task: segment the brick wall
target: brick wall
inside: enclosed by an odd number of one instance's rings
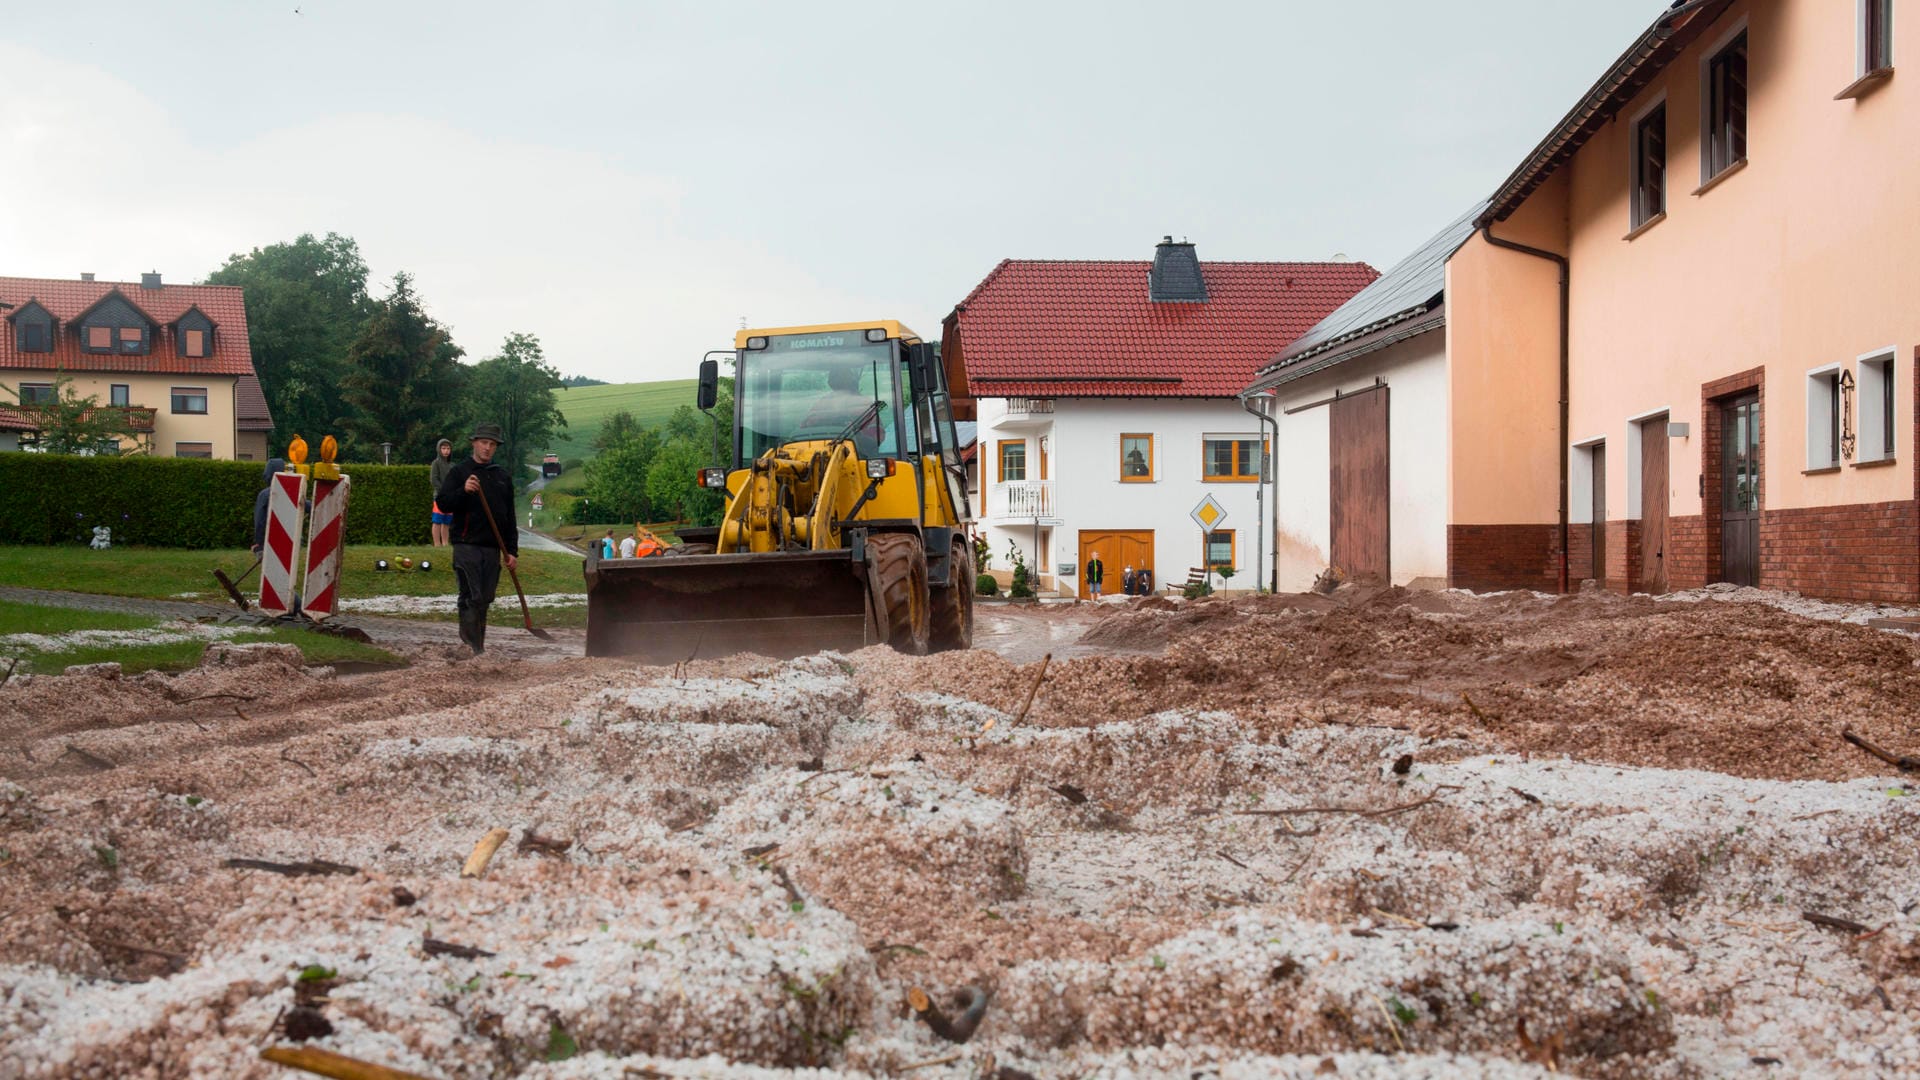
[[[1501,525],[1450,525],[1448,531],[1448,566],[1450,587],[1484,591],[1524,588],[1550,592],[1558,590],[1557,523]]]
[[[1920,599],[1920,510],[1914,500],[1785,510],[1762,510],[1760,529],[1760,582],[1763,587],[1788,589],[1823,598],[1912,603]]]
[[[1570,554],[1568,575],[1570,586],[1577,586],[1579,582],[1594,576],[1592,560],[1592,546],[1593,528],[1590,524],[1573,523],[1569,524],[1569,542]]]
[[[1715,526],[1709,551],[1707,518],[1701,515],[1670,517],[1667,528],[1666,561],[1669,588],[1675,590],[1699,587],[1718,577],[1719,545],[1718,514],[1711,519]]]
[[[1606,524],[1607,535],[1606,552],[1606,576],[1603,584],[1608,590],[1629,594],[1640,586],[1641,561],[1640,542],[1640,522],[1636,520],[1609,520]]]

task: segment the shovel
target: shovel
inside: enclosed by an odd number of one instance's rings
[[[252,564],[240,577],[237,582],[229,579],[222,569],[216,568],[212,571],[213,575],[243,612],[250,611],[250,605],[238,588],[238,584],[245,581],[261,564],[263,556],[256,558]]]
[[[524,627],[528,633],[544,640],[553,641],[552,637],[546,632],[533,626],[525,596],[515,569],[511,565],[507,567],[522,608]],[[504,541],[484,492],[477,492],[479,500],[504,560]]]

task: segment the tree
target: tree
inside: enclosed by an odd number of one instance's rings
[[[537,336],[512,332],[504,342],[500,354],[475,365],[466,376],[468,413],[477,421],[489,421],[501,424],[504,440],[497,460],[510,472],[517,487],[528,479],[524,466],[533,450],[545,450],[556,428],[567,428],[557,404],[555,391],[563,384],[557,371],[545,363]]]
[[[633,438],[641,431],[640,426],[630,411],[622,409],[615,412],[605,418],[591,445],[596,452],[604,452]]]
[[[649,467],[646,478],[646,495],[653,513],[663,518],[699,525],[714,525],[719,523],[725,507],[723,495],[697,483],[698,470],[713,465],[711,443],[676,437],[662,445]]]
[[[717,430],[719,446],[719,460],[708,460],[708,465],[725,465],[730,463],[731,457],[728,445],[733,429],[734,402],[732,378],[721,378],[711,419],[690,405],[683,405],[675,409],[663,426],[663,436],[667,441],[684,440],[696,442],[706,447],[709,459],[714,457],[713,447]]]
[[[324,434],[335,433],[349,410],[342,391],[348,350],[376,307],[367,292],[368,269],[353,239],[329,232],[322,240],[304,233],[292,241],[233,255],[207,279],[208,284],[241,286],[245,291],[247,330],[253,361],[276,424],[270,445],[283,446],[298,432],[316,444]]]
[[[428,460],[441,434],[451,431],[465,371],[457,362],[463,351],[451,341],[449,332],[427,314],[414,291],[410,275],[396,273],[390,295],[376,303],[372,315],[347,351],[347,366],[342,381],[342,396],[352,411],[341,425],[351,441],[342,453],[359,460],[379,460],[381,442],[391,442],[396,460]]]
[[[96,396],[79,397],[74,391],[72,379],[61,373],[54,380],[54,402],[30,404],[22,400],[19,390],[4,385],[0,387],[19,402],[19,409],[37,425],[32,447],[43,453],[120,455],[123,440],[135,442],[137,450],[145,450],[144,436],[132,430],[129,411],[124,407],[100,406]]]
[[[568,388],[592,386],[610,385],[605,381],[581,375],[566,376],[561,380],[563,385]]]
[[[699,525],[717,525],[725,511],[725,494],[704,487],[698,480],[699,469],[731,464],[731,454],[727,444],[731,432],[734,407],[731,378],[721,380],[712,420],[687,404],[676,409],[663,426],[664,442],[648,471],[646,493],[652,510],[660,516]],[[716,421],[719,443],[717,458],[715,446]]]
[[[661,447],[661,441],[656,431],[639,431],[623,442],[605,449],[586,465],[585,497],[593,510],[586,512],[594,520],[643,522],[657,519],[657,510],[648,493],[652,465]]]

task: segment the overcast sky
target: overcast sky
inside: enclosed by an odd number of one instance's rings
[[[1664,5],[1660,0],[1563,0],[1000,3],[417,3],[284,0],[11,4],[0,27],[0,274],[201,280],[232,253],[330,229],[357,239],[378,283],[405,269],[473,361],[493,354],[508,331],[537,333],[558,369],[614,381],[691,377],[703,349],[728,346],[743,317],[756,326],[898,317],[933,338],[943,316],[1002,258],[1146,258],[1164,233],[1193,239],[1203,260],[1364,259],[1383,270],[1497,184]]]

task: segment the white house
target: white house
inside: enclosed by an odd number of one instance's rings
[[[1236,398],[1260,365],[1379,275],[1364,263],[1199,262],[1192,243],[1160,242],[1151,261],[1004,260],[946,317],[942,347],[951,385],[977,408],[981,496],[973,511],[999,568],[1006,568],[1010,544],[1037,570],[1041,589],[1086,596],[1085,565],[1097,551],[1106,569],[1106,592],[1116,594],[1126,566],[1151,569],[1156,588],[1183,583],[1192,567],[1213,566],[1236,570],[1235,588],[1253,588],[1271,562],[1260,478],[1271,432]],[[1209,497],[1223,514],[1204,529],[1189,515]]]
[[[1301,336],[1265,366],[1244,393],[1250,399],[1264,398],[1278,425],[1276,564],[1279,591],[1303,591],[1328,567],[1338,567],[1346,576],[1444,588],[1448,580],[1449,376],[1446,345],[1445,260],[1469,238],[1483,202],[1452,223]]]

